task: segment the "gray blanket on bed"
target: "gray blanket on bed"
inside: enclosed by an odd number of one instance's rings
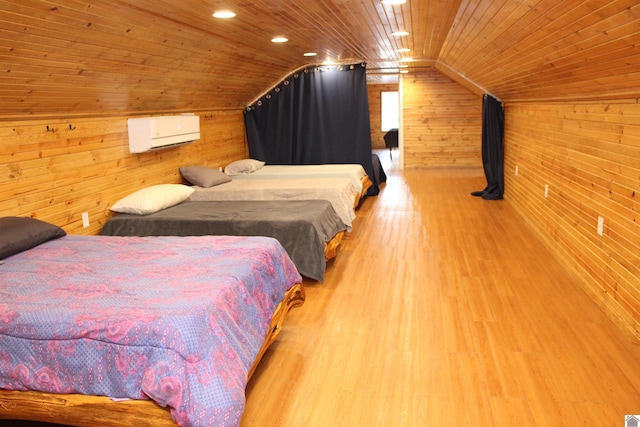
[[[101,231],[101,235],[136,236],[173,235],[177,236],[198,235],[238,235],[245,236],[256,235],[276,238],[283,246],[302,275],[323,282],[326,265],[324,254],[325,243],[347,228],[335,211],[330,202],[323,200],[292,200],[290,201],[216,201],[204,202],[188,201],[149,215],[140,215],[120,214],[108,220]]]

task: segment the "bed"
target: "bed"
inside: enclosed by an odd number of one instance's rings
[[[148,215],[119,214],[109,219],[102,228],[100,235],[135,236],[173,235],[179,236],[196,235],[261,235],[276,238],[283,246],[302,275],[323,283],[326,266],[326,261],[336,256],[337,250],[347,228],[328,201],[324,200],[267,201],[221,201],[199,202],[187,201]]]
[[[232,179],[231,181],[207,188],[193,186],[194,191],[188,198],[192,201],[269,200],[275,201],[296,200],[325,200],[329,201],[340,218],[347,227],[347,231],[351,231],[353,222],[355,218],[354,200],[355,188],[351,182],[343,178],[319,178],[317,179]]]
[[[23,419],[77,425],[151,425],[238,426],[244,408],[246,384],[261,356],[280,331],[282,320],[288,309],[305,301],[301,278],[280,242],[268,237],[221,236],[155,237],[69,236],[62,233],[7,256],[0,253],[0,335],[0,419]],[[1,246],[6,246],[6,237],[14,232],[0,221]]]
[[[362,166],[358,164],[322,164],[320,165],[266,165],[251,173],[243,173],[232,175],[234,179],[298,179],[331,178],[341,178],[348,179],[356,189],[358,196],[358,201],[364,197],[373,183]]]

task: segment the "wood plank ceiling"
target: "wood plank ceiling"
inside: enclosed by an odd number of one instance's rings
[[[384,5],[378,0],[207,0],[192,2],[177,0],[58,0],[0,0],[0,118],[96,115],[154,111],[179,111],[242,108],[294,70],[327,60],[340,63],[366,61],[370,83],[394,81],[400,64],[405,64],[410,74],[434,68],[477,93],[489,92],[504,100],[613,98],[640,96],[640,5],[634,0],[408,0],[404,5]],[[214,11],[227,8],[237,14],[234,19],[220,20],[211,16]],[[286,36],[290,41],[279,45],[270,41],[275,36]],[[408,30],[409,36],[393,37],[392,31]],[[302,55],[307,52],[317,52],[313,59]],[[411,49],[406,53],[397,52],[402,48]],[[410,56],[414,61],[400,62]]]

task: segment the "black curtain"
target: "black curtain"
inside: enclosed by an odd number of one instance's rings
[[[504,131],[504,111],[501,102],[486,93],[483,97],[482,114],[482,158],[487,185],[485,189],[481,191],[475,191],[470,194],[476,196],[480,196],[484,199],[491,200],[503,199],[504,189],[503,139]]]
[[[350,163],[361,164],[374,184],[367,194],[372,195],[378,194],[378,186],[373,172],[370,125],[365,63],[337,67],[315,66],[304,69],[289,76],[273,89],[245,110],[245,126],[250,156],[269,164],[327,164]]]

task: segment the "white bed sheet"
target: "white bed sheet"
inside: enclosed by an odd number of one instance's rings
[[[362,178],[367,175],[365,169],[359,164],[322,164],[320,165],[266,165],[260,169],[252,173],[233,175],[231,179],[278,179],[282,178],[289,179],[308,179],[331,178],[344,178],[350,180],[360,195],[363,189],[362,182]]]

